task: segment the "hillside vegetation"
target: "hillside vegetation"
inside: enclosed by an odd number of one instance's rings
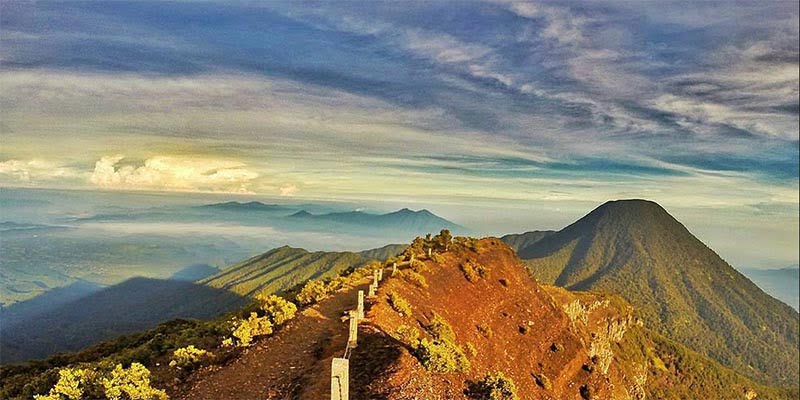
[[[311,279],[322,279],[335,277],[344,271],[364,265],[374,260],[383,260],[396,255],[405,249],[406,245],[388,245],[383,247],[359,252],[310,252],[304,249],[286,246],[280,247],[227,268],[217,274],[199,281],[205,285],[245,296],[249,296],[258,291],[266,291],[270,293],[278,293],[297,286]]]
[[[150,331],[114,340],[80,352],[26,365],[0,368],[0,397],[12,399],[30,398],[34,394],[52,393],[65,372],[82,376],[112,376],[117,370],[122,376],[140,365],[146,368],[150,398],[160,398],[162,391],[172,399],[267,398],[321,399],[329,392],[331,358],[340,357],[347,341],[347,322],[339,318],[355,306],[357,290],[365,290],[374,269],[384,267],[384,277],[375,297],[367,300],[366,318],[359,323],[358,345],[350,356],[351,398],[414,399],[620,399],[797,399],[797,391],[763,386],[650,330],[638,316],[638,311],[619,296],[592,292],[572,292],[562,288],[541,285],[532,278],[511,249],[499,240],[440,237],[418,238],[398,257],[382,263],[371,263],[327,279],[309,281],[296,295],[283,298],[260,292],[248,306],[214,321],[173,321]],[[104,395],[96,380],[79,380],[77,386]],[[398,261],[400,268],[392,277],[391,264]]]
[[[260,292],[271,294],[287,291],[311,279],[331,278],[347,270],[351,270],[375,260],[384,260],[402,251],[406,245],[388,245],[383,247],[359,252],[310,252],[300,248],[280,247],[227,268],[198,282],[136,278],[81,296],[75,295],[73,299],[50,307],[32,305],[15,314],[5,313],[3,323],[0,344],[1,362],[5,364],[46,357],[58,352],[79,350],[100,341],[154,327],[158,324],[175,318],[194,319],[211,319],[247,304],[253,295]],[[27,305],[24,301],[13,307],[21,309]],[[34,299],[30,303],[41,303]]]
[[[775,385],[797,385],[800,374],[798,344],[800,317],[796,311],[765,293],[706,246],[656,203],[640,200],[608,202],[566,228],[519,250],[520,255],[540,281],[554,284],[573,290],[593,290],[619,294],[634,306],[646,325],[663,335],[698,351],[762,382]]]

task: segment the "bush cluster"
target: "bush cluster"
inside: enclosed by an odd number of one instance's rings
[[[200,364],[206,360],[213,357],[213,354],[205,350],[197,348],[193,345],[189,345],[175,350],[173,353],[173,358],[169,364],[172,367],[177,367],[185,369],[190,369]]]
[[[404,316],[410,316],[412,312],[411,304],[404,298],[398,294],[394,292],[390,292],[388,295],[390,305],[391,305],[394,310]]]
[[[493,335],[493,331],[492,330],[487,324],[483,323],[484,324],[481,324],[476,327],[479,333],[485,337],[490,339]]]
[[[420,274],[409,269],[399,270],[399,276],[403,279],[412,284],[421,288],[426,289],[429,287],[427,282],[425,278]]]
[[[255,337],[272,334],[273,330],[273,325],[267,317],[260,317],[253,311],[247,319],[242,319],[234,320],[234,325],[232,329],[232,336],[237,339],[236,344],[243,347],[249,346]]]
[[[110,400],[120,400],[124,399],[139,400],[165,400],[169,398],[163,390],[153,388],[150,383],[150,371],[140,363],[133,363],[128,369],[124,369],[119,363],[111,373],[109,377],[102,380],[102,384],[105,390],[106,397]]]
[[[410,327],[406,325],[400,325],[396,330],[396,339],[402,343],[406,345],[412,349],[416,349],[419,344],[419,339],[420,333],[416,328]]]
[[[273,325],[279,326],[283,324],[294,317],[297,310],[297,306],[281,297],[273,294],[267,294],[262,292],[256,295],[255,298],[267,318],[269,318]]]
[[[470,397],[483,400],[518,400],[519,398],[516,392],[516,388],[515,384],[511,378],[507,377],[501,372],[497,372],[493,374],[488,374],[481,380],[470,385],[469,391]]]
[[[150,376],[150,371],[143,365],[139,363],[132,363],[129,368],[123,368],[121,364],[117,364],[111,371],[99,371],[90,369],[70,368],[62,368],[58,373],[59,379],[46,395],[33,395],[34,400],[78,400],[88,397],[95,398],[102,396],[110,400],[120,400],[124,399],[137,400],[165,400],[169,398],[164,391],[151,387]]]
[[[432,336],[432,340],[424,339],[420,340],[416,350],[416,355],[425,368],[434,372],[464,372],[469,370],[470,364],[462,349],[456,342],[455,334],[448,322],[438,314],[434,313],[431,318],[431,322],[425,326],[426,331]]]
[[[459,269],[461,270],[465,277],[469,282],[475,282],[479,279],[488,277],[488,270],[485,266],[481,265],[469,260],[459,265]]]

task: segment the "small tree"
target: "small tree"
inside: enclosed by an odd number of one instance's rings
[[[446,252],[449,250],[449,247],[453,239],[452,235],[448,229],[441,229],[440,234],[435,237],[434,240],[439,250]]]

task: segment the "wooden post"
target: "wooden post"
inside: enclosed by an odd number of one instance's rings
[[[427,250],[427,255],[429,259],[432,257],[432,249],[430,246]]]
[[[350,317],[349,326],[349,336],[348,345],[346,345],[350,348],[355,348],[357,345],[358,321],[358,312],[355,310],[350,310],[349,313]]]
[[[369,286],[368,297],[375,297],[376,295],[376,287],[375,285],[371,285]]]
[[[394,276],[397,270],[397,263],[395,262],[393,262],[392,270],[392,274],[390,275]]]
[[[379,269],[378,272],[378,281],[382,281],[383,277],[383,269]]]
[[[358,291],[358,295],[357,314],[359,319],[363,319],[364,317],[364,293],[363,289]]]
[[[349,360],[344,358],[335,358],[332,360],[331,379],[331,400],[349,400]]]
[[[373,284],[376,288],[378,285],[378,274],[377,270],[373,272]]]

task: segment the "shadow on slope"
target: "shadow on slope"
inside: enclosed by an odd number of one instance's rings
[[[46,311],[4,327],[0,345],[0,362],[7,364],[45,357],[57,352],[74,351],[109,338],[154,327],[161,322],[177,318],[209,319],[247,304],[248,299],[227,291],[189,282],[143,278],[134,278]]]

